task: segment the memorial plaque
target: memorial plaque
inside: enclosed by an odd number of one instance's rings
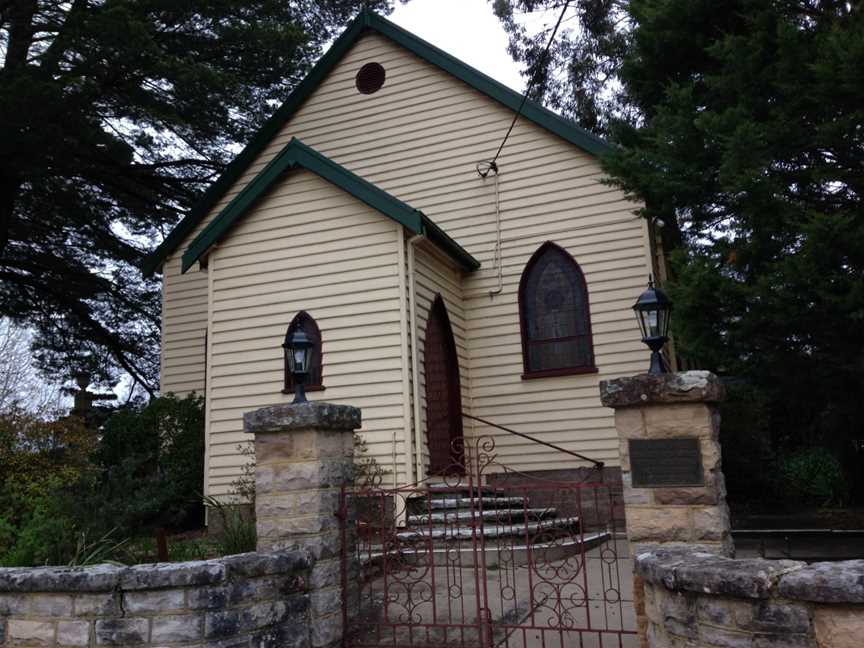
[[[650,488],[680,486],[704,486],[704,475],[701,460],[700,441],[694,438],[679,438],[673,439],[640,440],[634,439],[629,440],[629,447],[632,483],[632,487]]]

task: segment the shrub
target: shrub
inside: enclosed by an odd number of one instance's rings
[[[849,497],[849,487],[840,462],[826,448],[812,448],[803,450],[781,460],[780,473],[784,495],[792,502],[812,504],[818,506],[841,506],[847,502]]]
[[[0,564],[7,566],[63,565],[69,563],[75,554],[76,546],[76,532],[74,518],[70,515],[68,501],[55,491],[50,493],[41,495],[26,503],[28,509],[22,515],[14,530],[13,540],[0,557]]]
[[[100,469],[100,488],[91,495],[90,511],[100,513],[95,525],[102,531],[116,527],[121,536],[133,536],[162,527],[177,529],[195,526],[201,523],[203,510],[200,501],[194,494],[200,491],[203,480],[204,440],[203,398],[193,395],[181,399],[168,395],[152,400],[143,408],[117,411],[105,424],[102,431],[102,439],[94,459]]]
[[[204,504],[210,509],[211,517],[218,514],[221,527],[217,542],[221,555],[232,555],[256,550],[257,538],[256,521],[253,513],[245,512],[244,507],[233,503],[225,503],[211,496],[203,496]]]
[[[746,382],[726,382],[727,397],[720,407],[721,420],[720,439],[722,450],[722,464],[729,499],[733,509],[763,505],[776,506],[777,477],[770,433],[768,399],[755,387]]]

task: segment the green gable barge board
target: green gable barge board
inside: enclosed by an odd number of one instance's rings
[[[289,169],[303,168],[316,174],[397,222],[415,234],[426,236],[465,270],[476,270],[480,264],[441,229],[420,212],[317,152],[296,138],[292,139],[282,150],[218,215],[191,243],[182,257],[182,272],[186,272],[199,259],[245,215]]]
[[[222,174],[205,192],[201,199],[157,248],[141,265],[145,276],[151,275],[194,229],[246,170],[327,76],[359,38],[368,31],[377,33],[393,41],[429,63],[454,76],[480,92],[516,111],[522,101],[522,95],[372,12],[364,9],[323,56],[275,113],[267,120],[242,151],[226,168]],[[535,102],[527,100],[522,110],[521,117],[536,124],[591,154],[600,155],[612,150],[608,143]]]

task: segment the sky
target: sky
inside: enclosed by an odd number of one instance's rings
[[[388,18],[400,26],[519,92],[524,90],[525,84],[516,65],[507,51],[507,37],[500,22],[494,15],[489,0],[411,0],[406,4],[397,3],[395,10]]]

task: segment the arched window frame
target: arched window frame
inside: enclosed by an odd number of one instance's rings
[[[590,297],[584,275],[578,263],[569,252],[554,242],[548,241],[540,246],[531,257],[523,270],[519,285],[518,296],[519,317],[523,362],[523,379],[528,379],[593,373],[597,372],[593,347],[593,336],[590,311]],[[550,369],[532,370],[529,364],[529,346],[532,342],[528,337],[528,330],[525,311],[527,282],[532,270],[540,259],[548,252],[554,251],[571,263],[585,294],[583,317],[586,319],[589,360],[587,364],[582,365]]]
[[[323,340],[318,325],[314,318],[305,311],[300,311],[293,318],[286,331],[286,338],[299,326],[303,325],[304,329],[308,336],[316,340],[316,345],[315,349],[317,361],[320,367],[319,379],[304,386],[306,392],[323,391],[325,388],[323,384]],[[283,393],[288,394],[294,394],[295,388],[293,376],[289,368],[287,358],[283,352],[284,374],[284,382]]]

